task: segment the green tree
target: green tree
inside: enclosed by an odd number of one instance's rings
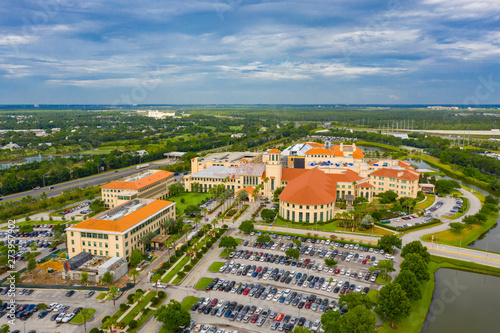
[[[325,266],[333,268],[338,262],[333,259],[329,258],[325,258],[327,259],[324,259]]]
[[[406,294],[406,293],[398,283],[389,283],[383,287],[379,292],[377,305],[375,309],[375,312],[381,319],[390,321],[393,328],[394,328],[394,323],[403,319],[409,316],[411,312],[411,303]]]
[[[234,250],[237,246],[238,244],[236,240],[233,237],[229,236],[224,236],[223,238],[222,236],[220,243],[219,242],[219,247],[223,247],[222,248]]]
[[[300,251],[297,249],[291,248],[287,250],[286,249],[285,253],[287,257],[295,259],[298,259],[300,255]]]
[[[134,287],[136,283],[136,279],[140,274],[140,272],[136,269],[132,269],[129,273],[130,276],[132,276],[134,283]]]
[[[196,205],[190,205],[186,207],[184,211],[184,214],[189,216],[190,215],[196,215],[200,213],[201,211],[201,209]]]
[[[121,293],[119,289],[118,288],[113,286],[114,287],[110,287],[107,294],[113,301],[113,306],[115,306],[115,298]],[[111,275],[111,279],[112,281],[112,277]],[[104,276],[103,277],[104,279]]]
[[[451,228],[458,234],[466,227],[463,223],[457,222],[452,222],[454,223],[449,223],[450,228]]]
[[[3,324],[0,328],[0,333],[9,333],[10,331],[10,326],[6,324]]]
[[[422,257],[415,253],[410,253],[406,255],[404,261],[400,264],[401,271],[408,270],[414,273],[418,281],[422,283],[429,280],[430,276],[428,270],[428,265],[422,258]]]
[[[129,262],[130,264],[130,266],[134,267],[138,265],[143,261],[144,257],[142,251],[138,249],[134,249],[136,250],[132,251]]]
[[[390,190],[380,193],[377,195],[380,199],[380,203],[384,204],[388,204],[393,202],[397,200],[398,194],[391,190]]]
[[[81,310],[78,315],[80,316],[84,325],[84,331],[85,333],[87,332],[86,325],[87,321],[90,319],[91,315],[91,309],[87,308],[85,308]]]
[[[272,241],[270,236],[267,233],[263,233],[259,235],[256,240],[259,243],[268,243]]]
[[[155,319],[163,323],[164,328],[169,331],[173,331],[177,330],[181,326],[189,326],[191,318],[190,314],[187,310],[183,310],[181,304],[175,300],[171,300],[167,305],[161,305],[158,309],[154,315]]]
[[[263,209],[261,212],[261,216],[265,221],[269,223],[273,221],[277,213],[275,211],[268,209]]]
[[[104,329],[109,329],[109,332],[112,333],[113,331],[113,327],[116,323],[116,319],[112,316],[110,316],[104,321],[103,326]]]
[[[21,225],[19,229],[19,232],[22,233],[26,233],[33,232],[33,225]]]
[[[292,242],[298,247],[301,246],[302,242],[298,239],[294,239]]]
[[[37,263],[35,258],[31,258],[28,260],[28,264],[27,267],[28,271],[33,271],[36,267]]]
[[[113,282],[113,277],[111,273],[109,272],[105,272],[101,278],[101,282],[105,284],[109,284]]]
[[[151,283],[152,282],[155,284],[156,294],[158,294],[158,283],[161,282],[161,278],[162,279],[160,275],[158,274],[154,274],[151,279]]]
[[[340,306],[345,306],[349,310],[361,305],[369,309],[371,309],[375,306],[375,302],[370,299],[366,294],[358,293],[354,293],[350,292],[352,293],[340,295],[339,302]]]
[[[239,229],[240,230],[247,234],[254,231],[255,229],[254,225],[252,221],[248,220],[249,221],[244,221],[240,224]]]
[[[395,235],[394,234],[390,234],[388,235],[384,235],[378,240],[378,244],[380,248],[384,250],[385,252],[392,253],[393,251],[393,247],[399,248],[400,249],[402,245],[402,240]]]
[[[44,303],[39,303],[37,308],[40,312],[41,311],[48,309],[48,306]]]
[[[327,333],[340,333],[340,322],[341,318],[340,311],[334,311],[330,309],[326,313],[322,314],[321,319],[322,327],[325,331]]]
[[[168,191],[170,196],[173,196],[178,194],[184,192],[184,188],[182,184],[180,183],[174,183],[168,187]]]
[[[82,271],[80,280],[84,285],[88,280],[88,273],[86,271]]]
[[[141,302],[142,304],[144,293],[144,291],[140,289],[138,289],[135,293],[133,298],[133,302],[138,304],[140,308],[140,306]]]
[[[370,227],[374,222],[375,221],[373,217],[370,215],[368,214],[364,216],[361,221],[361,225],[366,228]]]
[[[37,251],[38,247],[37,243],[34,242],[30,244],[30,248],[32,252],[33,252]]]
[[[400,284],[402,288],[406,293],[407,297],[412,300],[417,300],[422,297],[420,287],[420,283],[415,275],[412,271],[408,270],[402,270],[396,278],[394,282]]]
[[[377,331],[375,329],[377,321],[377,318],[375,314],[364,306],[362,305],[358,305],[350,310],[341,317],[339,328],[341,333],[374,333]]]
[[[273,196],[275,201],[277,200],[279,196],[283,191],[285,187],[283,186],[279,187],[274,190]]]
[[[376,270],[380,271],[384,275],[386,280],[389,278],[388,274],[393,272],[397,270],[393,267],[393,262],[389,260],[382,260],[375,266],[373,266],[369,268],[370,271],[374,271]]]
[[[427,252],[427,247],[423,246],[421,242],[419,241],[412,241],[404,246],[402,250],[401,255],[405,259],[408,254],[413,253],[417,254],[427,263],[431,262],[430,261],[430,255],[428,251]]]

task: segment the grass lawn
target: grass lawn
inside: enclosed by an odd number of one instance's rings
[[[481,236],[482,234],[486,232],[496,224],[496,218],[498,218],[498,213],[493,214],[495,215],[490,215],[487,221],[482,225],[473,225],[470,229],[466,227],[458,234],[450,228],[450,229],[437,233],[426,235],[422,237],[422,240],[431,242],[434,239],[438,243],[456,246],[460,246],[464,247],[471,243]]]
[[[27,225],[38,225],[49,224],[53,225],[62,224],[75,224],[81,222],[81,221],[62,220],[52,221],[46,220],[42,221],[38,220],[29,220],[31,221],[16,222],[17,227],[18,226]],[[1,229],[7,229],[7,225],[6,227],[2,227]]]
[[[104,292],[100,293],[100,294],[96,296],[96,299],[102,300],[103,299],[106,297],[106,293]]]
[[[76,324],[83,324],[83,321],[81,316],[79,312],[71,321],[71,323]],[[87,322],[93,315],[96,311],[95,309],[91,308],[87,308],[89,311],[89,315],[87,319]]]
[[[199,299],[198,297],[189,296],[185,298],[184,298],[181,304],[182,309],[189,312],[193,305],[197,303]]]
[[[340,232],[340,231],[351,232],[352,228],[343,228],[340,220],[327,223],[317,225],[313,223],[308,223],[288,222],[284,220],[278,216],[274,222],[273,225],[277,226],[315,231]],[[388,230],[376,227],[373,227],[373,235],[383,235],[392,234],[392,232]],[[366,234],[372,234],[372,230],[371,229],[367,230],[355,230],[355,233]]]
[[[431,303],[434,290],[435,282],[434,274],[438,268],[449,268],[496,276],[500,276],[500,268],[493,267],[457,260],[434,256],[431,255],[431,261],[428,268],[430,275],[430,280],[423,284],[421,288],[422,292],[422,297],[420,300],[413,302],[413,309],[409,317],[396,324],[397,330],[390,328],[390,322],[385,322],[378,330],[378,332],[383,333],[395,332],[395,331],[407,333],[417,333],[421,331]],[[379,291],[372,290],[367,294],[374,300]]]
[[[431,194],[426,194],[426,199],[415,206],[415,211],[422,210],[424,210],[430,207],[431,207],[435,200],[435,195]]]
[[[202,202],[211,197],[212,195],[208,193],[199,193],[186,192],[173,196],[169,197],[167,200],[176,202],[176,206],[177,212],[182,215],[184,211],[187,206],[194,205],[198,205]],[[181,203],[181,198],[184,198],[185,202]]]
[[[154,310],[148,308],[146,313],[145,314],[141,312],[141,316],[137,319],[137,327],[133,329],[130,328],[126,331],[133,333],[138,331],[149,317],[154,313]]]
[[[148,291],[143,297],[143,299],[140,305],[140,307],[138,303],[120,322],[125,322],[123,323],[127,324],[139,314],[144,307],[150,302],[153,297],[155,297],[156,292],[154,291]]]
[[[458,218],[462,216],[469,210],[470,204],[469,200],[466,198],[462,197],[463,201],[463,205],[461,209],[458,212],[451,216],[442,216],[445,217],[447,219],[453,220]]]
[[[224,263],[222,262],[215,262],[207,269],[211,272],[219,272],[219,270],[223,265],[224,267]]]
[[[195,286],[196,290],[197,289],[205,290],[206,288],[213,280],[212,278],[201,278],[197,283]]]
[[[161,281],[164,283],[169,283],[172,278],[189,262],[190,258],[189,256],[185,256],[181,261],[177,263],[174,267]]]
[[[391,278],[389,275],[387,279],[385,279],[384,274],[380,273],[375,282],[381,284],[386,284],[390,282],[391,282]]]

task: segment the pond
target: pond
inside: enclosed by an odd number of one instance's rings
[[[22,164],[26,164],[36,162],[40,162],[44,160],[51,160],[55,158],[57,156],[49,155],[37,155],[39,156],[34,156],[26,157],[24,161],[19,162],[5,163],[0,163],[0,168],[1,170],[10,168],[11,167]],[[81,157],[81,155],[69,155],[65,156],[59,156],[64,158],[75,157]]]
[[[498,300],[500,297],[500,278],[491,276],[449,269],[439,269],[435,274],[435,288],[431,305],[421,332],[425,333],[460,332],[472,332],[491,333],[499,331],[497,319],[498,305]]]

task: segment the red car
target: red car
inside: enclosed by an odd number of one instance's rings
[[[258,319],[259,318],[259,314],[254,314],[251,319],[251,323],[255,323]]]
[[[310,260],[309,258],[308,258],[304,260],[304,264],[309,264]]]
[[[342,288],[342,291],[341,289],[340,294],[346,294],[347,289],[346,288]]]
[[[367,263],[367,259],[364,259],[362,262],[362,264],[366,264]]]
[[[249,293],[250,289],[245,289],[242,294],[245,295],[247,295]]]
[[[341,273],[340,272],[340,270],[339,269],[335,269],[334,273],[337,274]]]
[[[275,319],[275,320],[279,322],[284,318],[284,314],[283,313],[279,313]]]
[[[211,307],[213,307],[217,305],[218,301],[217,297],[216,299],[215,297],[210,304]]]
[[[310,309],[312,303],[309,301],[308,301],[305,306],[306,309]]]

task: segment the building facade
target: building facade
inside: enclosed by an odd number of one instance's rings
[[[68,254],[70,258],[82,252],[87,252],[93,255],[109,257],[115,256],[124,258],[128,262],[132,251],[138,248],[142,250],[144,246],[141,242],[142,237],[150,232],[157,234],[163,234],[163,222],[170,218],[175,219],[175,203],[171,201],[136,198],[70,227],[66,229],[67,233],[67,242]]]
[[[147,170],[122,180],[114,181],[101,186],[101,196],[106,208],[114,208],[126,202],[137,198],[160,199],[164,199],[168,197],[168,187],[174,183],[174,173],[161,170]]]

